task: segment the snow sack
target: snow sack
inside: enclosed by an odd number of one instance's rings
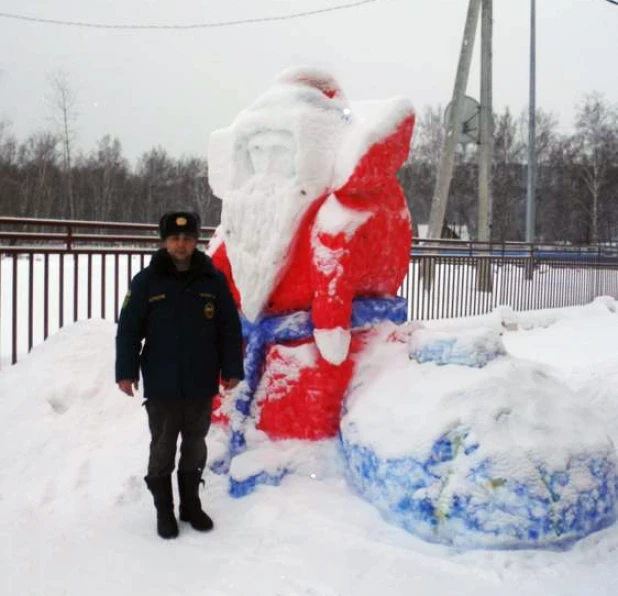
[[[466,548],[561,548],[592,532],[611,525],[616,520],[617,466],[615,447],[605,433],[601,421],[546,367],[506,356],[496,359],[482,368],[421,364],[409,360],[405,343],[387,343],[377,338],[375,344],[362,355],[341,423],[341,438],[349,480],[357,492],[377,507],[387,519],[426,540]]]

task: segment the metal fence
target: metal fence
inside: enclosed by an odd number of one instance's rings
[[[143,268],[159,242],[156,225],[101,222],[28,219],[0,217],[0,366],[17,362],[18,358],[67,323],[90,318],[117,320],[122,300],[133,275]],[[609,246],[583,247],[513,243],[482,243],[443,240],[441,241],[414,241],[408,274],[398,293],[407,298],[409,318],[419,320],[486,314],[498,305],[508,305],[517,310],[541,309],[585,304],[600,295],[618,296],[618,249]],[[203,239],[209,238],[214,228],[202,228]]]
[[[160,242],[157,225],[83,221],[68,221],[25,218],[0,217],[0,366],[17,362],[19,356],[30,351],[32,347],[69,322],[92,318],[107,319],[117,321],[122,299],[134,274],[144,267]],[[202,238],[206,241],[212,234],[214,228],[203,227]]]
[[[443,240],[439,241],[418,241],[413,245],[409,273],[399,292],[408,299],[410,319],[422,320],[480,315],[489,312],[498,306],[507,305],[518,311],[565,307],[585,304],[602,295],[618,297],[618,249],[614,246],[581,246],[519,243],[485,243]]]

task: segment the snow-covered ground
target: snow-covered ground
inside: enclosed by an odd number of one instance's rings
[[[285,477],[280,487],[262,486],[242,500],[229,497],[227,478],[209,473],[202,499],[217,524],[214,532],[201,536],[182,523],[180,537],[170,542],[156,537],[152,501],[143,484],[148,442],[146,416],[140,399],[123,396],[113,384],[114,325],[106,321],[85,321],[63,328],[16,365],[0,373],[0,594],[48,596],[143,595],[274,596],[477,595],[614,595],[618,589],[618,524],[583,539],[566,552],[536,551],[460,551],[426,543],[383,519],[377,509],[353,493],[341,474],[342,462],[333,440],[305,460],[301,473]],[[618,445],[618,315],[598,304],[586,307],[518,315],[520,330],[506,332],[502,338],[509,354],[549,367],[602,423],[613,442]]]

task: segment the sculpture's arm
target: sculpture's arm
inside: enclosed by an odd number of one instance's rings
[[[318,349],[323,358],[335,365],[341,364],[348,356],[350,340],[350,323],[355,287],[355,258],[359,257],[352,252],[352,239],[357,231],[371,216],[370,211],[358,210],[343,206],[335,194],[329,196],[318,213],[312,233],[312,278],[314,293],[312,308],[312,318],[315,330],[314,335]]]

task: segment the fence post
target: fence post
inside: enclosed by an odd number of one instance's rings
[[[67,224],[67,239],[66,241],[67,251],[71,251],[73,247],[72,248],[73,236],[73,229],[71,223]]]
[[[529,250],[528,253],[528,257],[525,268],[525,278],[530,281],[533,280],[534,272],[534,244],[530,243],[528,246]]]
[[[491,262],[491,257],[492,245],[490,243],[485,245],[488,250],[483,250],[479,256],[477,253],[477,272],[476,287],[477,291],[487,293],[492,293],[493,289],[493,284]]]

